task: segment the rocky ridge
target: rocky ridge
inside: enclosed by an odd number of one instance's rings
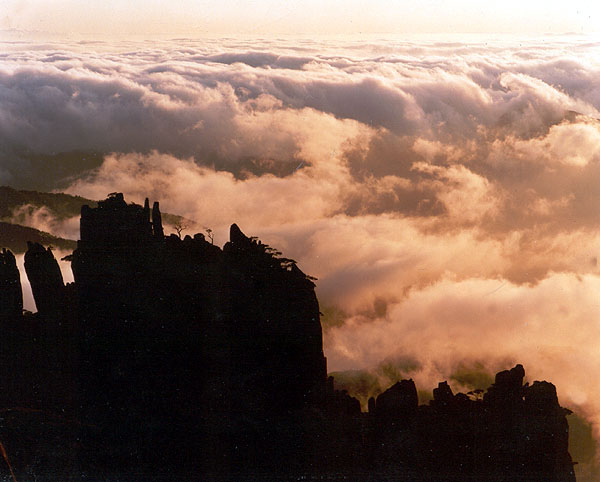
[[[71,259],[75,282],[65,285],[52,250],[31,242],[24,262],[39,312],[23,315],[19,276],[13,254],[4,249],[0,255],[0,304],[1,346],[0,399],[4,408],[0,439],[18,476],[50,480],[86,477],[103,480],[132,475],[146,479],[172,477],[219,479],[325,477],[363,480],[510,481],[575,481],[568,445],[567,410],[560,407],[554,386],[546,381],[525,385],[522,365],[499,373],[481,400],[454,393],[445,381],[439,384],[429,405],[419,405],[414,381],[404,379],[370,401],[368,413],[362,413],[359,402],[333,386],[323,353],[319,306],[312,281],[298,266],[255,238],[247,237],[236,224],[231,226],[229,242],[221,249],[200,234],[191,237],[165,236],[158,203],[128,204],[117,192],[94,207],[82,206],[80,239]]]

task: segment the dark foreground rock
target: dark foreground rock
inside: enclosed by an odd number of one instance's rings
[[[575,481],[568,449],[567,411],[559,406],[555,387],[546,381],[523,386],[524,370],[520,365],[499,374],[483,398],[475,401],[441,383],[429,405],[419,407],[416,388],[412,380],[403,380],[369,402],[369,413],[361,413],[359,401],[333,388],[323,353],[319,307],[312,280],[291,261],[232,225],[229,240],[221,250],[199,234],[184,237],[164,236],[159,206],[126,204],[121,194],[114,194],[94,208],[82,207],[81,239],[71,258],[75,282],[65,286],[52,251],[32,243],[24,261],[39,313],[22,315],[19,275],[11,252],[0,254],[0,358],[0,438],[7,455],[0,463],[0,476],[10,477],[9,462],[18,480],[175,480],[259,480],[321,478],[361,480],[480,481]]]

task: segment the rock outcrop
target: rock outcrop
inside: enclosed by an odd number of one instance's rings
[[[54,319],[64,317],[65,303],[65,286],[60,268],[54,256],[50,247],[46,248],[37,243],[28,243],[28,249],[25,255],[25,260],[24,265],[31,287],[37,310],[42,317]]]
[[[442,382],[434,391],[434,398],[428,405],[416,407],[413,398],[416,393],[412,381],[403,380],[382,393],[370,407],[369,414],[377,428],[371,434],[370,443],[373,462],[380,473],[395,471],[396,476],[408,480],[443,480],[452,481],[475,480],[512,481],[516,480],[537,481],[574,481],[573,464],[568,452],[568,428],[566,417],[569,411],[560,407],[554,386],[547,382],[536,382],[532,385],[523,384],[525,372],[522,365],[496,374],[495,382],[481,399],[473,399],[461,393],[454,395],[446,382]]]
[[[15,257],[10,250],[3,249],[0,253],[0,320],[12,320],[21,316],[23,309],[23,298],[19,272],[17,266]]]
[[[545,381],[523,386],[524,372],[522,365],[500,373],[483,398],[474,400],[463,394],[454,394],[446,382],[440,383],[430,404],[420,407],[414,381],[402,380],[369,402],[369,413],[362,413],[358,401],[335,387],[327,376],[318,303],[312,279],[301,271],[294,262],[232,225],[229,240],[221,250],[198,233],[193,237],[165,236],[158,203],[126,204],[122,194],[114,193],[95,207],[82,206],[80,240],[71,258],[75,282],[65,286],[52,250],[31,243],[24,262],[39,313],[22,315],[19,275],[13,255],[5,250],[0,256],[0,312],[4,326],[19,327],[1,340],[3,365],[13,367],[0,373],[0,399],[5,406],[28,407],[27,415],[13,416],[4,433],[10,442],[22,446],[15,464],[23,470],[53,471],[51,479],[68,478],[83,473],[95,479],[173,477],[228,480],[312,477],[408,480],[574,481],[567,443],[566,411],[559,406],[554,386]],[[54,427],[39,438],[39,427]],[[37,447],[35,455],[27,451],[26,446]]]

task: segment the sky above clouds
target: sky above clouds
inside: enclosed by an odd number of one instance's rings
[[[391,363],[427,391],[446,378],[457,389],[469,388],[450,376],[474,366],[492,372],[523,362],[530,380],[547,378],[557,385],[561,402],[596,423],[600,422],[600,389],[590,382],[600,364],[600,237],[600,40],[595,35],[600,8],[589,2],[505,2],[502,7],[471,2],[378,2],[311,3],[227,2],[179,2],[177,9],[166,10],[162,2],[146,2],[143,11],[133,2],[20,2],[5,2],[2,27],[8,37],[0,50],[0,183],[26,189],[60,190],[97,199],[119,190],[131,201],[159,200],[163,210],[184,215],[215,231],[215,243],[224,244],[231,222],[298,261],[302,270],[318,278],[317,291],[323,313],[325,349],[330,370],[371,370],[375,375]],[[31,216],[30,224],[62,234],[73,231],[73,219],[62,225],[43,216]],[[344,38],[281,35],[311,31],[352,35]],[[56,36],[34,40],[18,30],[56,32]],[[400,35],[404,32],[476,33],[481,35]],[[184,37],[208,34],[205,38],[158,39],[157,32]],[[124,32],[148,38],[116,41]],[[366,35],[386,31],[397,35]],[[228,32],[228,38],[208,37]]]
[[[0,9],[0,29],[12,29],[44,32],[63,35],[99,35],[111,38],[132,36],[175,35],[187,36],[210,35],[333,34],[480,33],[590,33],[600,31],[600,8],[595,1],[583,0],[567,2],[561,0],[484,2],[472,0],[428,0],[417,2],[402,0],[294,0],[283,2],[272,0],[225,0],[218,2],[203,0],[179,0],[167,3],[160,0],[137,1],[133,0],[91,0],[83,2],[76,0],[4,0]]]

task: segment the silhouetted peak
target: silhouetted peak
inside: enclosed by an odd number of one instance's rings
[[[148,199],[146,196],[143,209],[145,219],[146,219],[149,223],[151,219],[150,216],[149,197]]]
[[[9,319],[16,316],[20,316],[23,308],[22,293],[19,272],[16,263],[15,257],[11,251],[3,248],[0,254],[0,318],[5,319]]]
[[[0,263],[5,266],[16,266],[16,259],[13,253],[5,248],[2,248],[2,250],[0,256]]]
[[[504,404],[521,401],[523,397],[523,381],[525,373],[523,366],[519,364],[509,370],[505,370],[497,373],[495,377],[495,381],[484,396],[484,399],[490,402],[503,405]]]
[[[126,206],[124,199],[123,193],[113,192],[115,193],[110,193],[106,199],[98,203],[98,206],[107,209],[118,209]]]
[[[230,230],[230,242],[236,244],[243,244],[248,242],[249,238],[246,236],[244,234],[237,225],[235,223],[231,225]]]
[[[523,383],[523,380],[525,373],[523,366],[519,364],[509,370],[505,370],[500,372],[496,374],[495,381],[495,385],[499,387],[521,387]]]
[[[164,232],[162,224],[162,217],[160,212],[159,203],[158,201],[155,201],[153,205],[152,214],[152,221],[153,233],[156,239],[164,239]]]
[[[155,236],[162,239],[162,224],[157,202],[152,213],[152,224],[149,219],[149,203],[143,207],[133,203],[128,205],[124,199],[122,193],[112,193],[104,200],[98,202],[97,208],[82,205],[80,225],[80,243],[100,246],[111,246],[143,244],[153,241],[153,233],[160,233]]]
[[[44,248],[40,243],[28,243],[28,250],[25,254],[24,261],[25,268],[32,290],[37,309],[41,313],[50,317],[59,316],[62,312],[64,301],[64,283],[61,271],[57,261],[50,247]]]
[[[375,408],[378,415],[399,416],[405,415],[416,411],[418,407],[418,397],[416,388],[413,379],[403,380],[396,383],[378,396],[376,400]]]
[[[439,403],[446,404],[451,402],[454,398],[453,392],[447,382],[448,381],[444,381],[439,383],[437,388],[433,390],[434,401]]]
[[[524,392],[524,400],[531,406],[533,406],[539,409],[557,408],[559,407],[559,403],[555,386],[551,383],[544,381],[535,381],[532,385],[526,388]]]
[[[28,249],[25,255],[25,263],[27,263],[27,260],[31,260],[35,257],[48,260],[52,260],[56,261],[50,247],[46,248],[39,243],[31,242],[27,241]]]

